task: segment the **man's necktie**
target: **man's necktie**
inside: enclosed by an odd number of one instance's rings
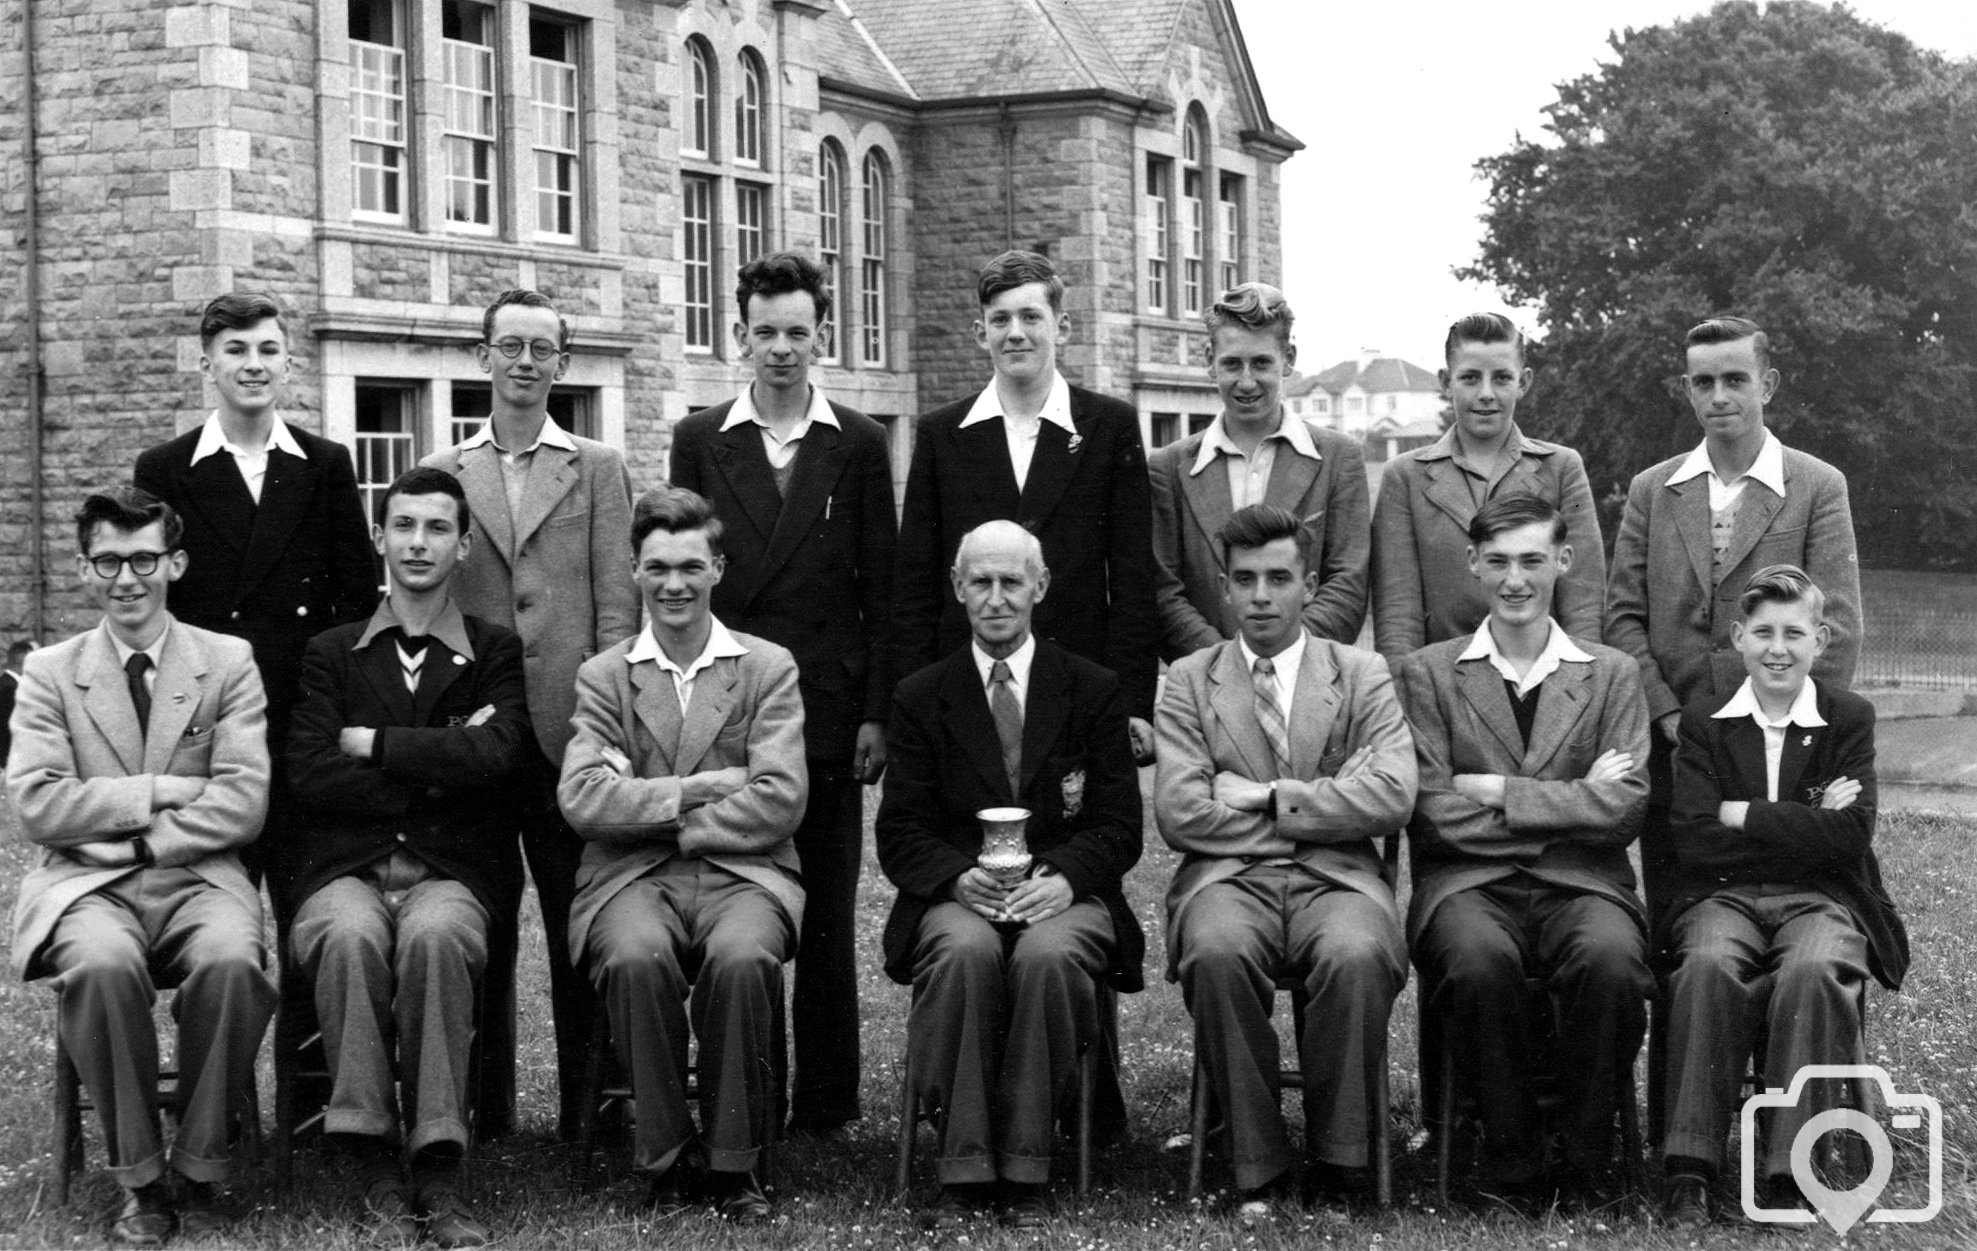
[[[1267,657],[1259,657],[1255,662],[1252,673],[1257,719],[1274,756],[1278,779],[1291,778],[1290,753],[1286,719],[1279,701],[1273,661]]]
[[[145,675],[152,666],[151,658],[145,653],[140,652],[131,654],[125,665],[130,695],[136,714],[141,738],[148,730],[148,723],[151,706],[151,695],[145,682]]]
[[[1023,723],[1023,715],[1014,693],[1012,675],[1006,662],[998,660],[993,663],[990,676],[989,703],[1001,743],[1003,759],[1012,799],[1019,800]]]

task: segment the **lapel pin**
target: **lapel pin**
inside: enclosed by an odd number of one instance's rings
[[[1813,736],[1810,734],[1806,734],[1802,740],[1802,746],[1807,747],[1811,747],[1813,740]]]
[[[188,696],[183,692],[173,692],[171,702],[175,704],[182,704],[187,701]]]
[[[455,653],[453,657],[453,663],[457,666],[464,666],[468,663],[467,658],[463,655]]]
[[[1067,445],[1067,452],[1070,454],[1075,454],[1079,451],[1084,440],[1082,435],[1074,433],[1070,438]]]

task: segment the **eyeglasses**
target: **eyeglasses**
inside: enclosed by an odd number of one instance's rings
[[[562,349],[559,345],[545,340],[535,340],[525,341],[515,338],[506,338],[488,345],[498,351],[506,358],[515,359],[519,357],[525,347],[534,361],[543,362],[560,353]]]
[[[134,575],[145,578],[155,572],[161,560],[169,556],[168,552],[141,551],[125,555],[118,555],[106,553],[86,558],[87,562],[97,575],[106,580],[113,580],[119,576],[124,565],[128,564]]]

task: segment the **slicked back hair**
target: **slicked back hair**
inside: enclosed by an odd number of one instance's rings
[[[1047,288],[1049,303],[1053,313],[1061,313],[1066,285],[1048,258],[1038,252],[1023,250],[1009,250],[995,257],[983,267],[978,276],[977,290],[979,306],[986,308],[995,297],[1006,291],[1034,283],[1043,283]]]
[[[1224,569],[1231,565],[1233,550],[1258,548],[1285,538],[1294,540],[1303,570],[1309,572],[1308,536],[1298,516],[1290,510],[1271,504],[1255,504],[1236,510],[1217,532],[1216,539],[1222,550]]]
[[[180,550],[184,525],[178,513],[166,502],[132,485],[124,484],[93,493],[86,497],[74,516],[77,532],[79,550],[87,557],[98,523],[107,523],[114,529],[124,533],[133,533],[162,521],[167,551]]]
[[[1478,343],[1482,344],[1508,342],[1514,345],[1520,366],[1524,362],[1526,345],[1523,335],[1509,318],[1501,313],[1478,312],[1462,316],[1450,326],[1444,345],[1444,360],[1450,362],[1458,346],[1464,343]]]
[[[1481,507],[1473,518],[1467,530],[1468,540],[1478,548],[1489,539],[1507,531],[1535,523],[1550,523],[1552,544],[1557,545],[1565,543],[1568,531],[1561,513],[1551,501],[1541,496],[1527,493],[1515,493],[1491,499]]]
[[[22,638],[14,641],[9,647],[7,653],[7,668],[17,668],[27,655],[36,649],[36,644],[28,638]]]
[[[1246,282],[1223,292],[1201,317],[1209,335],[1207,350],[1213,360],[1215,334],[1222,326],[1235,325],[1257,331],[1272,330],[1286,352],[1290,346],[1294,314],[1280,288],[1263,282]]]
[[[472,528],[471,509],[462,485],[454,475],[437,467],[419,466],[400,474],[389,486],[376,507],[376,524],[383,528],[390,514],[390,504],[393,497],[438,494],[446,495],[455,502],[458,527],[463,534]]]
[[[492,345],[496,313],[504,307],[513,306],[547,309],[557,313],[555,305],[548,297],[535,290],[520,288],[511,288],[500,293],[486,309],[483,316],[483,341]],[[568,321],[557,312],[559,331],[558,350],[567,351],[572,337]]]
[[[705,531],[711,555],[721,557],[724,553],[724,527],[709,501],[698,493],[683,487],[665,486],[646,491],[634,503],[630,545],[635,559],[638,555],[645,539],[655,530],[675,534],[697,531]]]
[[[199,329],[202,348],[224,331],[245,329],[268,319],[274,319],[286,339],[287,331],[283,310],[273,296],[263,292],[229,292],[213,298],[203,309]]]
[[[821,265],[806,255],[791,251],[782,251],[752,260],[739,269],[735,294],[738,316],[746,324],[750,299],[756,296],[773,296],[801,292],[810,293],[815,305],[817,323],[821,325],[828,321],[833,302],[826,272]]]
[[[1768,603],[1786,604],[1803,602],[1807,605],[1815,622],[1824,623],[1825,594],[1800,567],[1789,564],[1776,564],[1759,569],[1751,576],[1739,598],[1740,615],[1746,620],[1762,605]]]
[[[1753,340],[1753,347],[1759,370],[1770,369],[1769,344],[1768,335],[1753,321],[1744,317],[1727,315],[1708,319],[1691,328],[1685,337],[1685,348],[1698,345],[1734,342],[1747,338]]]

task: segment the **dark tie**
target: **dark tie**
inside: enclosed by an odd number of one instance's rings
[[[138,652],[131,655],[126,662],[125,668],[132,703],[135,710],[141,737],[147,732],[151,705],[151,696],[145,682],[145,675],[152,666],[151,658],[146,653]]]
[[[1003,760],[1012,799],[1019,799],[1023,722],[1023,714],[1014,694],[1012,675],[1006,662],[998,660],[993,663],[990,676],[989,703],[1001,743]]]
[[[1257,719],[1271,747],[1279,780],[1291,777],[1289,744],[1285,716],[1279,701],[1273,661],[1266,657],[1258,657],[1252,671]]]

